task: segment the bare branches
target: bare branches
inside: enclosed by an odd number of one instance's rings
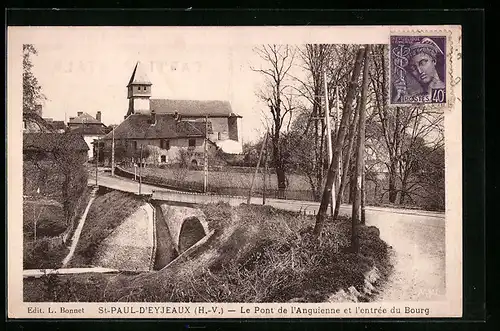
[[[286,126],[287,132],[290,128],[293,111],[297,106],[294,104],[295,100],[291,92],[294,88],[290,76],[290,71],[294,64],[296,51],[294,47],[289,45],[264,45],[254,48],[255,54],[260,58],[261,62],[258,68],[250,67],[253,71],[261,74],[264,78],[264,85],[260,92],[257,94],[260,99],[265,102],[270,114],[272,118],[271,135],[274,162],[278,179],[279,194],[283,194],[286,187],[286,180],[284,160],[280,138],[281,131],[283,130],[285,122],[288,117],[288,122]]]

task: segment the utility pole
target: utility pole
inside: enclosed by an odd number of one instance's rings
[[[263,172],[263,205],[267,204],[266,203],[267,186],[266,185],[266,177],[268,177],[268,143],[266,139],[265,150],[265,168]]]
[[[351,242],[351,248],[353,252],[357,253],[359,249],[358,227],[359,221],[359,213],[361,200],[362,182],[362,172],[364,172],[364,152],[366,109],[366,104],[368,89],[369,59],[370,45],[365,45],[364,63],[363,78],[359,119],[359,129],[357,143],[356,172],[356,184],[354,188],[354,200],[352,206],[352,219]]]
[[[112,177],[114,177],[115,163],[115,146],[114,129],[115,129],[113,126],[112,135],[112,147],[111,162],[112,170],[111,168],[111,173]]]
[[[142,185],[142,172],[143,162],[142,158],[143,154],[143,144],[141,143],[139,167],[139,195],[141,195]]]
[[[264,148],[267,142],[268,134],[268,132],[266,132],[261,148],[257,165],[255,170],[254,175],[252,178],[251,186],[249,192],[248,201],[247,199],[247,204],[250,204],[251,200],[254,183],[256,177],[258,173],[258,169],[259,169],[262,156]]]
[[[360,47],[358,50],[349,82],[349,86],[347,92],[345,106],[343,110],[341,122],[336,139],[335,148],[335,153],[333,153],[333,160],[329,167],[319,209],[316,215],[316,220],[313,232],[313,236],[316,240],[320,237],[325,221],[328,206],[331,201],[332,187],[337,176],[338,168],[338,162],[339,152],[343,145],[346,133],[347,119],[351,116],[352,108],[352,102],[354,98],[364,53],[364,47]]]
[[[208,114],[205,118],[205,130],[204,149],[204,193],[208,192],[207,191],[208,179],[208,145],[207,147],[208,139]]]
[[[340,102],[339,95],[339,87],[337,84],[336,89],[336,97],[335,95],[336,101],[336,118],[335,129],[336,135],[337,135],[339,131],[340,119],[341,114],[340,113],[339,100]],[[340,188],[341,179],[342,171],[339,169],[342,169],[342,148],[339,153],[340,153],[339,158],[339,167],[338,176],[336,186],[338,188]],[[340,205],[342,201],[342,196],[337,197],[337,203]]]
[[[365,176],[366,168],[364,167],[362,172],[361,179],[361,204],[360,202],[361,207],[361,211],[360,220],[361,224],[366,224],[366,216],[365,209],[366,201],[366,197]]]
[[[328,161],[329,166],[333,159],[332,150],[331,127],[329,112],[330,112],[329,108],[328,93],[327,80],[326,69],[323,73],[324,75],[324,79],[325,101],[325,117],[327,136],[327,147],[328,157],[329,163]],[[335,190],[335,183],[332,183],[332,188],[331,201],[330,212],[333,217],[336,197]]]

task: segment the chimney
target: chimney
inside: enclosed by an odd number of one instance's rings
[[[100,123],[101,121],[101,111],[97,111],[96,117],[96,121],[97,119]]]
[[[152,110],[151,113],[151,121],[152,125],[156,125],[157,121],[156,114],[155,110]]]
[[[36,114],[39,114],[37,115],[42,116],[42,105],[35,105],[35,110]]]
[[[78,114],[77,115],[78,117],[82,115],[83,113],[84,112],[80,111],[76,113]]]

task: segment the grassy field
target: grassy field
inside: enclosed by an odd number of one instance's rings
[[[224,171],[213,171],[208,173],[208,185],[216,187],[239,188],[245,188],[249,189],[252,183],[253,173],[249,173]],[[310,188],[306,177],[294,174],[290,174],[289,177],[289,185],[288,190],[294,191],[307,190]],[[150,168],[143,168],[143,175],[146,176],[150,175],[159,176],[170,179],[177,179],[178,177],[174,169]],[[204,177],[204,172],[199,170],[187,170],[185,180],[188,182],[192,182],[203,183]],[[268,188],[274,189],[278,189],[276,175],[271,174],[271,175],[266,184]],[[260,173],[255,177],[254,188],[259,190],[263,188],[263,177]],[[129,168],[125,170],[133,172],[134,168]]]
[[[92,204],[87,215],[87,218],[83,227],[80,239],[76,248],[73,258],[70,262],[69,267],[81,267],[90,266],[96,250],[101,242],[117,227],[129,216],[135,212],[144,202],[137,198],[133,195],[117,191],[112,191],[97,197]]]
[[[142,173],[145,182],[166,185],[173,188],[185,189],[203,192],[204,172],[200,170],[182,170],[166,168],[145,167]],[[208,192],[220,194],[239,196],[247,196],[249,192],[254,174],[249,172],[235,171],[229,169],[226,171],[210,171],[207,178],[208,188]],[[305,176],[294,174],[288,175],[289,185],[286,190],[285,195],[286,199],[302,200],[306,200],[310,201],[314,200],[310,187]],[[266,197],[277,197],[278,193],[277,179],[275,174],[271,174],[266,180]],[[253,196],[262,196],[264,186],[263,175],[260,173],[255,177],[253,189]],[[135,172],[133,168],[126,168],[131,173]]]
[[[216,231],[201,251],[185,262],[168,269],[139,275],[129,275],[84,277],[80,276],[62,277],[55,280],[47,279],[25,279],[24,301],[101,301],[114,302],[118,301],[139,302],[286,302],[291,300],[295,302],[322,302],[338,290],[354,286],[360,291],[364,284],[364,275],[375,266],[382,272],[382,282],[390,272],[389,248],[372,229],[362,226],[360,230],[360,252],[356,254],[348,252],[350,223],[348,219],[329,220],[325,226],[322,238],[318,243],[311,235],[314,218],[295,213],[278,210],[268,206],[247,206],[231,207],[226,204],[201,206],[207,216],[207,220]],[[58,294],[51,296],[48,290],[39,290],[50,287],[60,289],[52,292]],[[38,287],[36,291],[28,290]],[[366,302],[371,298],[365,297]]]

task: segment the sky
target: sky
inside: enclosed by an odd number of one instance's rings
[[[234,112],[243,116],[241,133],[244,141],[255,140],[264,129],[261,118],[261,113],[265,106],[254,94],[262,83],[262,75],[251,70],[250,66],[260,66],[260,60],[252,50],[253,44],[233,43],[223,39],[213,43],[208,43],[201,38],[191,39],[179,37],[166,31],[159,33],[130,33],[129,29],[124,28],[108,33],[75,29],[59,36],[49,33],[52,31],[37,31],[36,36],[30,40],[38,51],[38,55],[33,56],[33,70],[47,98],[43,107],[43,116],[59,120],[66,120],[76,115],[78,111],[86,112],[95,117],[96,111],[101,111],[103,124],[120,124],[127,112],[128,104],[126,87],[136,62],[140,61],[152,83],[152,98],[208,100],[226,100],[230,102]]]
[[[32,43],[38,51],[38,55],[33,57],[33,71],[48,99],[43,106],[43,116],[59,120],[67,120],[81,110],[93,116],[101,110],[104,125],[118,124],[122,121],[128,109],[127,84],[137,61],[142,63],[152,83],[152,98],[207,100],[226,100],[230,102],[234,112],[243,117],[241,130],[243,142],[254,141],[265,132],[263,114],[269,113],[267,107],[255,94],[264,83],[262,74],[252,71],[250,67],[259,68],[266,64],[252,51],[254,47],[263,44],[279,44],[302,45],[306,43],[351,43],[355,44],[374,43],[388,43],[390,27],[331,27],[311,26],[306,28],[300,27],[25,27],[9,28],[9,87],[20,83],[20,64],[22,43]],[[18,89],[11,89],[9,93],[17,93]],[[19,58],[12,55],[18,52]],[[300,76],[296,71],[293,76]]]

